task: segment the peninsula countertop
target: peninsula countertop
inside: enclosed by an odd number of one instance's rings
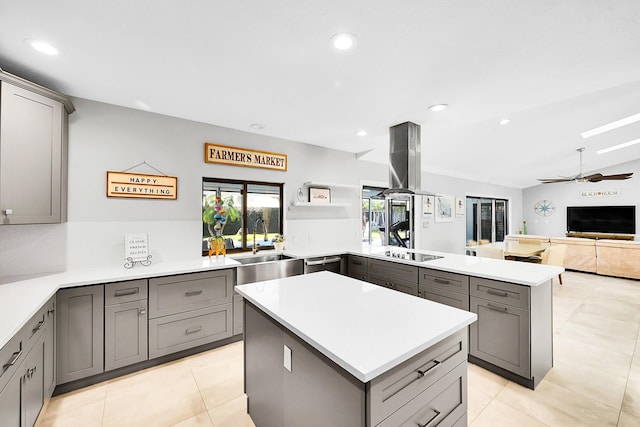
[[[61,288],[98,284],[130,280],[237,267],[242,265],[233,258],[251,256],[250,253],[217,258],[197,257],[173,261],[159,262],[148,267],[137,266],[131,269],[125,269],[122,265],[68,271],[0,284],[0,348],[5,345],[46,302],[50,298]],[[360,248],[312,247],[283,252],[284,254],[296,258],[302,258],[348,254],[359,255],[435,269],[514,283],[527,286],[536,286],[549,280],[565,270],[561,267],[499,260],[423,250],[403,251],[434,255],[443,257],[432,261],[422,262],[390,257],[385,254],[400,248],[370,246],[366,245]],[[261,253],[273,253],[273,251],[264,251]]]
[[[476,314],[444,305],[330,272],[318,272],[310,274],[236,286],[238,293],[359,380],[365,383],[467,326],[477,319]]]

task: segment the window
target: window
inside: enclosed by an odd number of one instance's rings
[[[384,240],[385,220],[385,198],[380,195],[384,188],[370,187],[365,186],[362,190],[362,242],[379,246],[385,244]]]
[[[218,236],[224,239],[227,251],[247,251],[252,249],[255,243],[261,249],[274,247],[273,241],[276,236],[283,233],[283,203],[282,199],[283,187],[282,183],[250,182],[209,178],[203,178],[202,189],[203,228],[202,241],[202,255],[208,254],[209,240],[212,236]],[[217,222],[214,215],[220,211],[224,212],[225,220],[221,222],[219,216]],[[218,203],[219,211],[215,208],[216,197],[223,203]]]
[[[467,227],[466,238],[467,242],[474,240],[478,242],[482,241],[497,242],[503,242],[508,230],[507,223],[507,213],[508,201],[503,199],[467,197]]]

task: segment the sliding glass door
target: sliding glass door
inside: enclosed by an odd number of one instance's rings
[[[467,243],[473,241],[486,243],[503,241],[508,232],[508,225],[507,221],[508,211],[508,201],[504,199],[483,198],[479,197],[467,196],[467,209],[466,216],[467,220],[466,229],[466,239]]]

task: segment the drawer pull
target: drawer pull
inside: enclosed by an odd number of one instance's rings
[[[7,363],[3,365],[3,371],[7,370],[10,367],[14,365],[23,352],[23,350],[21,350],[18,352],[13,353],[11,358]]]
[[[188,335],[196,333],[201,331],[202,330],[202,326],[194,328],[185,330],[185,335]]]
[[[44,320],[40,320],[37,325],[32,329],[32,336],[38,332],[42,327],[44,323]]]
[[[145,308],[141,308],[140,310],[139,308],[139,315],[141,315],[141,316],[146,314],[147,310]]]
[[[50,316],[54,314],[55,313],[55,309],[51,309],[47,311],[47,315]]]
[[[425,370],[417,370],[418,375],[419,373],[419,378],[421,378],[425,376],[428,373],[437,367],[441,364],[441,362],[433,359],[434,365]]]
[[[422,424],[418,422],[417,423],[418,426],[421,427],[427,427],[432,424],[441,413],[440,411],[433,409],[434,413],[435,413],[433,417],[426,422],[427,423]]]
[[[490,303],[487,303],[487,307],[492,310],[502,312],[507,312],[509,308],[505,307],[501,307],[494,305]]]
[[[203,291],[202,290],[199,290],[195,291],[191,291],[185,292],[185,296],[190,297],[190,296],[194,296],[202,294]]]
[[[114,297],[118,297],[132,295],[139,293],[139,289],[137,288],[130,288],[132,289],[128,289],[117,291],[114,292]]]
[[[356,265],[362,265],[362,262],[358,260],[353,260],[352,263]]]
[[[491,288],[488,288],[487,291],[489,294],[497,296],[506,297],[508,296],[508,293],[503,291],[497,291]]]
[[[436,278],[434,278],[434,282],[442,284],[450,284],[450,282],[451,281],[442,279]]]

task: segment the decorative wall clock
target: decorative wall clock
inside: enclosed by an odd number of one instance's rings
[[[554,203],[548,200],[540,200],[535,204],[534,209],[534,210],[538,215],[543,216],[548,216],[552,215],[555,211],[556,207],[555,207]]]

